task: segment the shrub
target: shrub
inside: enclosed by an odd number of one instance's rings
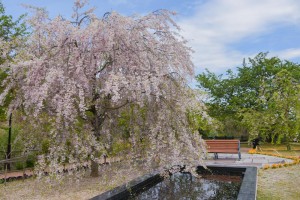
[[[251,149],[247,152],[250,154],[254,154],[257,153],[256,149]]]
[[[263,166],[263,169],[269,169],[271,167],[269,166],[271,165],[267,164]]]
[[[35,163],[35,161],[30,159],[31,160],[27,160],[26,163],[26,168],[33,168]]]
[[[271,168],[278,168],[279,167],[278,164],[272,164]]]
[[[292,163],[293,164],[298,164],[299,162],[300,161],[295,159]]]
[[[15,163],[15,167],[17,170],[21,170],[24,169],[25,165],[25,163],[23,162],[17,162]]]

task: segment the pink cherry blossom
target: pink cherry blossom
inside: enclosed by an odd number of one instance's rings
[[[127,131],[130,151],[119,152],[119,156],[133,158],[142,157],[148,166],[155,164],[159,166],[170,166],[180,164],[200,164],[206,150],[200,135],[192,128],[187,118],[187,112],[193,110],[206,118],[205,107],[198,99],[194,91],[187,86],[187,80],[194,76],[194,67],[190,57],[192,50],[186,45],[186,41],[179,35],[179,28],[172,18],[173,13],[165,10],[159,10],[144,16],[123,16],[115,12],[108,13],[101,18],[96,17],[91,10],[82,14],[78,13],[85,3],[78,0],[75,3],[73,19],[67,20],[59,16],[53,19],[49,18],[44,10],[38,9],[35,15],[28,21],[31,25],[32,33],[20,53],[10,65],[11,71],[7,84],[7,88],[16,88],[17,96],[11,105],[11,109],[24,109],[24,115],[38,117],[45,112],[49,117],[49,123],[53,123],[52,130],[46,135],[51,138],[49,153],[40,156],[40,164],[37,169],[47,169],[51,172],[61,171],[60,164],[68,160],[68,164],[76,168],[80,168],[90,159],[96,160],[99,156],[98,152],[105,152],[109,154],[113,144],[119,141],[125,141],[121,136],[124,129],[117,123],[125,112],[129,115]],[[85,121],[85,130],[79,133],[75,130],[79,119]],[[67,142],[72,142],[68,147]],[[88,116],[88,112],[93,114]]]

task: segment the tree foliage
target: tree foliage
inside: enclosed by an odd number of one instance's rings
[[[267,53],[260,53],[254,58],[250,58],[248,63],[244,62],[242,67],[238,67],[236,74],[229,70],[225,79],[222,75],[218,76],[208,71],[197,76],[199,87],[209,92],[211,99],[207,104],[209,112],[212,116],[217,118],[225,124],[230,120],[237,127],[244,126],[247,132],[250,133],[250,138],[260,135],[265,136],[268,140],[280,142],[283,136],[289,141],[295,136],[298,130],[297,120],[298,106],[296,100],[299,94],[298,86],[300,78],[300,70],[299,65],[288,61],[283,61],[276,57],[267,58]]]
[[[20,16],[15,22],[11,15],[5,14],[5,9],[1,1],[0,3],[0,65],[6,62],[13,62],[13,59],[18,52],[18,48],[24,40],[27,34],[26,29],[26,25],[22,21],[25,15]],[[8,105],[13,97],[13,91],[10,91],[6,98],[3,98],[3,106],[0,107],[0,120],[2,121],[6,120],[6,113]],[[10,68],[6,67],[4,70],[3,67],[0,71],[0,82],[2,83],[7,76],[9,72]],[[0,93],[4,92],[5,87],[0,86]]]
[[[186,42],[178,33],[179,28],[171,18],[172,14],[165,10],[159,10],[144,16],[136,16],[126,17],[115,12],[107,13],[101,19],[94,15],[92,10],[85,11],[81,15],[80,10],[85,4],[79,1],[75,1],[74,12],[72,20],[65,19],[59,16],[51,20],[43,9],[34,9],[36,13],[29,21],[32,33],[23,47],[22,51],[10,65],[12,70],[6,80],[6,89],[1,96],[5,96],[10,88],[16,88],[16,98],[10,105],[10,109],[18,109],[25,113],[23,118],[34,128],[36,134],[45,141],[46,147],[44,154],[39,157],[39,166],[43,169],[47,166],[50,172],[63,171],[59,164],[67,163],[75,168],[79,168],[89,160],[96,162],[101,153],[107,153],[118,152],[120,157],[143,158],[147,164],[161,166],[179,164],[201,160],[205,150],[200,136],[190,128],[188,119],[186,114],[188,110],[204,113],[204,105],[198,102],[193,91],[186,86],[186,79],[193,76],[193,65],[190,59],[191,49],[186,46]],[[26,140],[36,148],[42,148],[41,143]],[[47,129],[38,127],[45,123],[49,124]]]
[[[260,90],[260,95],[258,101],[262,107],[261,110],[248,109],[244,109],[240,112],[243,117],[242,122],[249,127],[250,133],[251,134],[256,137],[258,136],[269,139],[273,143],[275,142],[280,144],[283,138],[287,145],[287,149],[290,150],[290,141],[291,141],[299,136],[299,115],[300,107],[299,99],[300,95],[299,88],[300,87],[299,80],[298,81],[294,78],[293,78],[292,74],[285,69],[284,69],[276,74],[270,85],[265,85],[263,84]]]
[[[0,4],[0,44],[1,46],[0,51],[1,55],[0,60],[0,64],[4,63],[7,60],[11,59],[12,57],[16,52],[14,51],[19,43],[19,40],[23,38],[26,34],[26,26],[24,22],[22,22],[23,19],[25,15],[20,16],[16,21],[14,21],[11,15],[9,15],[5,14],[5,9],[1,1]]]

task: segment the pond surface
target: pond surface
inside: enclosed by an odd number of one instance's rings
[[[147,199],[160,200],[190,200],[207,199],[211,200],[216,199],[220,200],[237,199],[243,176],[233,175],[214,175],[208,174],[202,175],[198,178],[189,173],[184,173],[178,172],[160,182],[143,192],[131,198],[137,200]]]

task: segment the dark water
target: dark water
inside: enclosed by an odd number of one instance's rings
[[[241,176],[207,175],[197,178],[193,176],[189,173],[177,173],[166,179],[145,191],[137,195],[132,199],[139,200],[145,199],[162,200],[192,200],[207,199],[211,200],[216,199],[220,200],[237,199],[237,198],[241,184],[242,178]]]

